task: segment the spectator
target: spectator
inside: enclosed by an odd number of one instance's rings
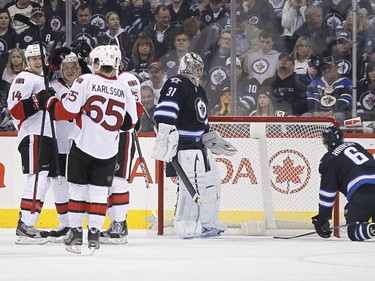
[[[138,74],[143,81],[149,80],[149,72],[148,68],[154,59],[154,45],[151,39],[148,37],[141,35],[135,42],[133,47],[131,60],[127,68],[131,72]]]
[[[106,16],[105,21],[107,26],[107,30],[101,38],[100,43],[104,45],[119,45],[121,51],[125,56],[128,60],[130,60],[134,43],[131,37],[127,34],[123,28],[121,28],[120,21],[120,17],[116,11],[110,11]]]
[[[170,19],[171,19],[169,10],[167,6],[163,5],[158,5],[155,11],[155,23],[151,23],[145,27],[142,34],[150,38],[154,44],[155,50],[155,59],[160,59],[168,50],[173,40],[174,33],[176,28],[170,25]]]
[[[6,65],[2,76],[2,80],[6,83],[8,84],[8,90],[16,75],[26,68],[26,59],[23,50],[19,48],[14,48],[10,50],[10,51],[7,64]]]
[[[358,106],[357,110],[358,116],[360,116],[363,121],[371,121],[375,120],[375,62],[370,62],[367,66],[366,71],[366,77],[360,80],[358,86]]]
[[[209,86],[207,89],[207,96],[210,97],[213,92],[219,93],[222,89],[224,87],[223,83],[227,75],[225,71],[226,63],[227,58],[230,57],[231,43],[231,33],[229,29],[226,29],[222,31],[217,47],[213,50],[205,54],[204,61],[205,69],[208,74],[209,80]]]
[[[267,1],[261,0],[263,1],[255,0],[243,0],[243,4],[239,7],[240,11],[244,11],[247,16],[249,23],[256,26],[259,30],[266,29],[272,30],[276,34],[282,34],[282,29],[280,21],[277,17],[271,4]]]
[[[167,5],[168,8],[170,12],[171,18],[171,25],[177,26],[181,26],[183,24],[184,20],[197,16],[199,16],[200,13],[196,10],[195,10],[193,6],[189,4],[189,3],[182,0],[171,0],[171,4]]]
[[[93,0],[91,6],[92,15],[90,21],[91,24],[98,27],[100,31],[100,32],[97,36],[99,43],[101,40],[101,38],[105,33],[108,27],[106,23],[106,17],[109,12],[114,11],[119,15],[119,19],[122,19],[122,15],[123,11],[121,8],[120,4],[119,4],[114,0]]]
[[[46,20],[43,8],[37,7],[32,9],[30,17],[33,22],[39,27],[42,42],[43,42],[47,50],[48,45],[52,44],[54,40],[58,40],[57,32],[55,32],[46,25]],[[31,44],[39,44],[39,35],[34,28],[29,27],[19,34],[20,42],[19,47],[22,49],[26,49],[27,46]]]
[[[237,12],[236,19],[237,19],[236,32],[236,55],[240,57],[243,60],[249,55],[255,51],[258,51],[260,46],[259,42],[259,38],[260,30],[256,26],[248,24],[247,18],[243,12]]]
[[[149,71],[150,79],[142,83],[141,86],[148,86],[152,88],[154,93],[154,102],[155,106],[157,104],[160,97],[160,92],[166,80],[165,76],[164,75],[164,69],[162,63],[159,61],[155,61],[151,63],[149,67]]]
[[[294,58],[295,65],[294,70],[297,74],[305,75],[309,73],[309,62],[311,61],[312,55],[312,48],[311,41],[308,37],[302,36],[297,39],[297,40],[291,53],[291,54]],[[314,78],[316,78],[317,73],[313,73],[311,74],[315,76]]]
[[[219,116],[230,116],[232,115],[231,108],[232,105],[231,100],[231,92],[229,87],[226,87],[221,91],[220,96],[220,102],[215,107],[214,114],[210,114],[212,115]]]
[[[64,32],[66,31],[65,22],[66,18],[65,1],[59,0],[49,0],[44,2],[45,3],[43,7],[46,19],[46,24],[52,31],[59,32]]]
[[[307,7],[306,4],[306,0],[287,0],[282,10],[281,24],[284,29],[283,34],[282,32],[280,43],[286,52],[290,52],[293,46],[293,35],[296,30],[301,27],[304,22],[306,21],[305,16],[305,11]]]
[[[72,35],[73,41],[84,40],[89,44],[92,49],[98,44],[98,37],[97,37],[100,33],[100,29],[96,26],[92,25],[90,21],[92,16],[92,12],[90,6],[82,4],[78,6],[76,11],[77,21],[73,22],[72,29]]]
[[[154,18],[154,15],[151,10],[150,3],[145,0],[131,0],[129,5],[124,8],[123,16],[123,20],[122,20],[124,28],[129,35],[135,40],[142,34],[144,27],[151,23]]]
[[[368,18],[364,9],[359,9],[357,12],[357,24],[356,28],[357,34],[356,38],[357,44],[357,52],[359,56],[361,56],[365,53],[366,49],[366,39],[369,33],[370,25]],[[353,21],[353,13],[352,9],[349,9],[348,12],[346,19],[343,25],[344,30],[349,31],[352,35]]]
[[[174,46],[161,60],[162,63],[165,69],[164,70],[167,78],[178,75],[179,71],[180,60],[189,50],[190,42],[190,38],[186,31],[181,27],[177,27],[174,37]]]
[[[153,89],[149,86],[143,85],[145,86],[141,86],[141,102],[143,105],[145,109],[150,116],[151,117],[153,117],[156,106],[154,103],[154,94]],[[140,127],[139,132],[154,132],[154,125],[150,123],[150,122],[145,114],[141,117],[140,122]]]
[[[272,6],[274,10],[275,15],[276,13],[277,18],[281,19],[282,15],[282,11],[284,6],[288,1],[289,0],[268,0],[268,1]]]
[[[312,81],[309,87],[307,94],[308,105],[309,113],[303,114],[306,116],[333,116],[342,126],[344,120],[351,117],[352,94],[352,81],[347,78],[339,78],[338,66],[332,55],[324,58],[320,67],[322,76]]]
[[[273,86],[276,104],[277,109],[286,112],[290,113],[297,116],[307,112],[307,99],[306,95],[307,87],[307,82],[302,75],[296,75],[294,71],[294,58],[287,53],[280,53],[277,65],[276,75],[272,77],[265,80],[262,85],[267,86]]]
[[[217,46],[217,42],[216,37],[217,35],[215,30],[211,28],[206,28],[206,25],[197,17],[192,17],[194,18],[186,19],[183,24],[183,27],[190,36],[190,50],[198,54],[202,57],[208,52],[215,48]]]
[[[234,112],[234,115],[238,115],[247,116],[255,109],[256,99],[256,95],[260,85],[258,81],[254,78],[250,78],[245,75],[244,74],[242,65],[241,61],[237,56],[236,61],[236,78],[235,78],[237,85],[237,103],[236,112]],[[227,87],[230,87],[231,83],[231,57],[229,57],[226,62],[226,71],[227,77],[223,84]]]
[[[346,17],[349,10],[352,6],[352,0],[340,0],[336,1],[330,0],[323,1],[319,1],[318,5],[322,7],[323,14],[324,18],[324,24],[328,26],[334,30],[341,29],[344,23]],[[361,9],[362,8],[366,10],[366,14],[371,15],[375,14],[369,1],[370,0],[357,0],[357,8]]]
[[[0,46],[1,44],[0,53],[0,57],[6,61],[8,59],[9,53],[10,50],[18,46],[19,41],[18,36],[19,35],[15,32],[10,23],[10,16],[9,11],[5,9],[1,9],[0,12]]]
[[[245,71],[249,74],[250,78],[256,78],[261,85],[264,80],[275,75],[277,61],[280,53],[273,49],[275,42],[275,36],[272,31],[267,29],[262,29],[259,35],[260,48],[258,51],[254,52],[247,56],[244,60],[244,67]]]
[[[257,109],[252,112],[251,112],[250,116],[275,116],[276,114],[276,109],[274,104],[274,100],[273,91],[272,87],[261,87],[258,91],[256,101],[256,108]]]
[[[313,55],[322,56],[323,52],[327,51],[327,46],[332,39],[333,34],[333,30],[329,29],[326,25],[323,24],[323,17],[322,8],[318,6],[312,6],[308,7],[305,12],[306,23],[304,21],[303,25],[294,32],[293,37],[294,37],[293,42],[295,42],[299,37],[304,36],[308,37],[311,41],[312,45],[312,49]]]
[[[207,26],[215,28],[217,32],[217,34],[221,34],[220,33],[225,26],[221,26],[220,23],[220,19],[224,18],[229,12],[222,0],[210,0],[208,5],[202,12],[200,16],[200,20]]]
[[[25,24],[18,21],[14,21],[13,19],[15,14],[21,14],[30,18],[31,12],[31,10],[35,7],[40,7],[40,5],[30,0],[15,0],[17,1],[7,4],[4,8],[8,10],[11,18],[11,25],[18,35],[19,34],[23,31],[29,27]]]
[[[336,41],[331,50],[330,55],[334,57],[339,67],[338,71],[341,77],[346,77],[352,80],[352,71],[354,66],[352,62],[352,56],[353,58],[352,50],[353,44],[350,31],[343,30],[338,33]],[[358,77],[364,77],[365,73],[361,73],[361,69],[365,68],[364,62],[362,61],[362,57],[358,55],[357,58],[357,73]]]

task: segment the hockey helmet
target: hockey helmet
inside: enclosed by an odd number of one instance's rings
[[[193,52],[188,52],[190,53],[187,53],[181,58],[180,63],[180,70],[181,74],[188,78],[195,86],[199,86],[199,80],[202,75],[204,66],[202,58],[197,54]]]
[[[32,45],[28,45],[25,51],[25,57],[27,61],[29,57],[40,56],[41,56],[41,52],[39,44],[30,44]]]
[[[72,52],[71,53],[66,55],[63,59],[61,64],[67,63],[69,62],[73,62],[78,63],[78,58],[76,54]]]
[[[342,131],[337,127],[332,125],[332,126],[327,127],[323,130],[322,135],[323,139],[323,143],[327,148],[329,150],[333,149],[338,146],[342,144],[344,141],[344,136]]]
[[[98,60],[99,67],[104,66],[111,66],[116,69],[119,67],[121,58],[121,52],[118,46],[114,45],[101,45],[103,46],[98,46],[96,47],[90,52],[89,57],[91,61],[91,63],[94,63],[96,59],[97,60]]]

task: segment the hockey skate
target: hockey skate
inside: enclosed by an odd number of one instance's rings
[[[227,228],[226,224],[220,221],[216,221],[215,223],[206,223],[202,224],[202,232],[201,237],[204,238],[216,237],[222,235],[220,234],[227,230]]]
[[[58,243],[63,242],[64,238],[68,236],[67,235],[69,231],[69,227],[63,226],[59,226],[58,228],[54,229],[49,232],[48,237],[50,242]]]
[[[64,244],[66,245],[66,250],[73,253],[80,254],[81,254],[81,250],[83,233],[82,227],[74,227],[76,228],[71,228],[67,236],[64,240]]]
[[[100,248],[100,244],[99,240],[100,232],[97,228],[93,227],[94,228],[90,228],[88,232],[88,247],[91,251],[91,255],[94,254],[95,250]]]
[[[16,244],[31,245],[40,245],[44,244],[48,242],[48,232],[46,231],[42,231],[37,229],[32,226],[27,226],[21,219],[18,221],[18,225],[16,231]]]
[[[100,233],[100,242],[104,244],[125,244],[129,241],[127,241],[128,229],[126,219],[125,221],[117,222],[116,221],[112,222],[110,226],[107,230]]]

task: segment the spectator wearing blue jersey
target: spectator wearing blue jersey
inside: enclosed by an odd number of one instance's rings
[[[344,120],[351,117],[352,94],[352,82],[349,78],[343,77],[339,77],[338,66],[335,60],[332,56],[324,57],[320,69],[323,76],[316,79],[311,82],[307,93],[308,107],[309,112],[304,114],[306,116],[333,116],[342,125]]]

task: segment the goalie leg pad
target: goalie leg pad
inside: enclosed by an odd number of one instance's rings
[[[202,227],[216,228],[222,231],[226,230],[226,225],[218,221],[218,217],[220,192],[220,175],[211,152],[206,150],[183,150],[178,152],[178,157],[180,164],[193,186],[201,197],[199,204],[195,203],[188,192],[183,182],[179,179],[179,193],[176,210],[175,219],[175,227],[177,222],[186,222],[183,226],[179,228],[176,227],[176,232],[181,231],[177,234],[181,237],[194,232],[195,236],[200,235],[198,231],[193,231],[190,229],[196,229],[193,223],[199,221],[202,225]]]

